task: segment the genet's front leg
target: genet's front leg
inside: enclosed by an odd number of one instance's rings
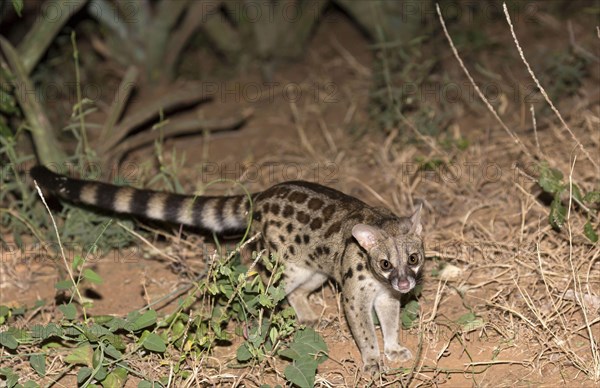
[[[380,356],[379,351],[372,314],[375,294],[373,281],[365,279],[361,281],[354,279],[347,279],[342,288],[344,310],[353,336],[360,350],[365,371],[372,372],[377,371],[379,367]]]
[[[375,309],[381,326],[384,343],[384,352],[387,358],[392,361],[406,361],[412,358],[410,350],[400,345],[398,338],[400,318],[400,301],[388,290],[382,290],[380,294],[375,297]]]

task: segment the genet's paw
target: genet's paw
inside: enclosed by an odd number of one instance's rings
[[[401,361],[399,362],[407,361],[413,358],[411,351],[407,348],[399,345],[397,345],[389,349],[385,349],[384,353],[385,353],[386,357],[391,361]]]
[[[380,371],[380,367],[379,360],[376,358],[369,358],[363,361],[364,362],[363,371],[366,373],[373,375],[379,372]]]

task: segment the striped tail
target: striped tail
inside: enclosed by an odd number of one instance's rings
[[[250,202],[248,197],[244,195],[232,196],[192,196],[137,189],[125,186],[118,186],[99,182],[76,179],[61,175],[55,173],[44,166],[35,166],[30,171],[31,177],[44,189],[64,199],[93,206],[118,213],[129,214],[146,218],[202,228],[217,233],[242,230],[247,227],[249,220]]]

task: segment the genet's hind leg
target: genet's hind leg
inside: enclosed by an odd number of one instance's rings
[[[294,266],[286,270],[286,290],[287,298],[290,304],[295,310],[298,321],[303,324],[312,325],[317,323],[319,316],[311,306],[308,300],[308,295],[321,286],[327,279],[326,275],[304,268]]]

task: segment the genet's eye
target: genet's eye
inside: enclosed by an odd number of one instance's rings
[[[419,260],[419,254],[415,253],[413,253],[409,255],[408,260],[408,264],[410,265],[414,265],[418,264]]]
[[[391,264],[388,260],[384,259],[380,261],[380,265],[383,270],[387,270],[391,269],[392,265]]]

